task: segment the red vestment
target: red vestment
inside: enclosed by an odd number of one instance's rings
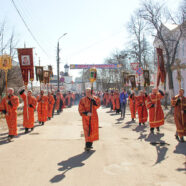
[[[147,121],[148,115],[147,109],[145,103],[145,102],[147,98],[146,96],[137,96],[137,107],[138,113],[139,123],[145,123]]]
[[[177,133],[179,137],[186,136],[186,97],[179,98],[181,97],[178,95],[174,97],[173,97],[171,101],[171,105],[175,108],[174,111],[174,116],[177,132]]]
[[[37,103],[37,101],[35,97],[33,96],[28,96],[28,100],[27,99],[27,95],[24,93],[20,95],[23,100],[24,104],[23,115],[23,126],[26,128],[33,128],[34,126],[34,111],[36,107]],[[27,102],[27,100],[28,101],[28,105]],[[28,115],[27,113],[28,110]]]
[[[104,100],[105,106],[108,106],[109,104],[109,95],[110,94],[106,93],[104,95]]]
[[[129,96],[130,106],[131,117],[132,119],[136,118],[137,104],[136,95],[135,97],[133,93],[132,95]]]
[[[149,110],[149,123],[151,128],[159,127],[160,126],[164,124],[164,114],[161,106],[161,102],[160,102],[161,100],[164,96],[159,93],[155,94],[153,94],[151,93],[147,98],[146,102],[146,106]]]
[[[5,110],[7,112],[5,117],[6,119],[9,131],[9,135],[15,135],[13,136],[17,135],[17,108],[19,104],[19,99],[18,97],[13,95],[13,96],[7,98],[5,97],[3,98],[1,103],[2,107],[2,110]],[[11,104],[10,106],[8,103],[9,101]]]
[[[119,93],[117,93],[114,95],[115,107],[118,111],[120,108],[120,97]]]
[[[82,117],[84,133],[85,137],[85,141],[88,142],[92,142],[99,139],[99,134],[98,125],[99,127],[98,120],[97,110],[100,106],[100,99],[96,97],[94,97],[94,99],[96,103],[96,105],[93,105],[92,103],[92,108],[91,125],[90,136],[88,136],[89,130],[89,126],[90,116],[88,116],[84,113],[86,112],[90,112],[90,108],[91,102],[89,98],[88,97],[84,97],[80,100],[79,105],[79,112]]]
[[[48,117],[51,118],[52,116],[53,109],[55,101],[53,96],[51,95],[49,96],[48,97]]]
[[[110,96],[110,100],[112,105],[112,109],[115,110],[115,106],[114,95],[112,93]]]
[[[38,116],[38,121],[41,122],[45,122],[47,121],[48,113],[48,97],[46,96],[38,96],[37,99],[38,104],[37,108]]]

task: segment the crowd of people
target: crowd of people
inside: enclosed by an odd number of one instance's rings
[[[38,116],[38,121],[40,125],[44,125],[46,121],[54,117],[54,112],[60,114],[64,108],[69,107],[75,104],[79,104],[79,112],[82,117],[85,140],[85,150],[90,150],[94,141],[99,139],[97,109],[102,105],[105,107],[109,108],[117,114],[121,113],[120,119],[124,121],[127,103],[129,105],[131,116],[131,122],[135,122],[136,114],[138,114],[138,120],[139,126],[146,124],[147,120],[149,121],[150,129],[150,133],[154,134],[156,129],[159,133],[161,125],[164,125],[164,113],[161,105],[161,101],[164,96],[164,92],[155,88],[148,95],[144,90],[140,90],[137,95],[132,89],[129,93],[124,88],[120,93],[118,89],[104,92],[99,91],[93,93],[90,89],[86,89],[86,91],[80,94],[70,92],[63,94],[58,90],[56,93],[48,91],[47,96],[42,89],[36,97],[32,95],[32,91],[28,90],[27,92],[23,89],[19,91],[20,97],[24,103],[23,114],[23,124],[26,134],[34,129],[34,111],[37,110]],[[14,95],[14,90],[10,87],[8,90],[8,95],[3,98],[0,104],[0,111],[5,114],[6,119],[9,131],[8,137],[8,141],[11,141],[13,137],[17,135],[17,109],[19,105],[19,100],[18,96]],[[171,99],[171,105],[175,108],[174,117],[177,130],[175,136],[180,142],[184,142],[184,136],[186,136],[186,99],[184,96],[184,90],[180,88],[179,94]]]
[[[54,111],[58,114],[62,112],[64,108],[73,106],[73,105],[78,103],[82,95],[78,94],[74,94],[73,92],[69,91],[67,93],[63,94],[59,91],[58,90],[55,94],[53,91],[48,91],[46,95],[42,89],[39,94],[39,95],[36,96],[32,95],[32,91],[30,90],[26,91],[23,89],[20,90],[19,93],[21,100],[19,98],[19,97],[14,94],[14,89],[9,87],[8,91],[8,95],[4,97],[0,103],[0,110],[5,116],[7,123],[9,131],[8,136],[8,141],[12,141],[12,137],[13,138],[18,135],[17,134],[17,110],[20,102],[22,100],[24,104],[23,111],[23,126],[25,130],[25,133],[29,133],[29,132],[34,130],[34,124],[35,120],[34,113],[37,109],[38,121],[40,125],[44,125],[47,120],[52,120],[50,119],[54,117]]]
[[[145,125],[148,120],[149,122],[150,127],[150,131],[153,135],[155,131],[155,128],[159,133],[161,125],[164,125],[164,113],[161,105],[161,101],[164,97],[164,92],[161,90],[156,89],[158,88],[154,88],[150,94],[147,94],[145,90],[140,90],[138,94],[137,94],[132,89],[129,93],[124,89],[120,92],[116,89],[117,90],[106,91],[103,93],[99,92],[98,91],[97,96],[101,98],[102,102],[102,104],[106,107],[110,107],[111,110],[116,112],[116,114],[122,113],[121,114],[121,119],[125,118],[126,107],[128,103],[129,105],[131,116],[131,122],[135,122],[136,116],[136,114],[138,114],[138,118],[139,126],[144,125]],[[186,136],[186,99],[184,96],[184,89],[180,89],[179,94],[172,98],[171,101],[171,106],[175,108],[174,114],[174,118],[177,130],[176,130],[175,138],[181,142],[184,142],[184,136]]]

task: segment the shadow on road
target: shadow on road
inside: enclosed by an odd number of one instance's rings
[[[139,126],[139,125],[134,129],[132,130],[141,134],[140,135],[138,138],[138,140],[141,140],[142,142],[142,140],[147,138],[147,134],[143,134],[148,131],[146,130],[147,126],[145,125]]]
[[[6,144],[9,143],[8,140],[8,138],[6,137],[2,137],[4,138],[0,138],[0,145]]]
[[[186,142],[184,143],[178,143],[178,146],[177,144],[175,151],[174,149],[174,153],[179,154],[181,154],[185,155],[185,163],[184,161],[183,166],[184,167],[175,169],[180,172],[184,172],[186,175]]]
[[[7,137],[8,133],[6,131],[5,133],[1,133],[0,136],[2,136],[6,135]]]
[[[159,163],[160,163],[167,158],[166,155],[166,154],[168,150],[169,149],[165,146],[171,145],[160,139],[165,135],[161,133],[155,134],[151,134],[151,132],[145,140],[146,141],[150,142],[150,144],[156,147],[157,155],[157,159],[154,165],[158,164]]]
[[[50,181],[52,183],[63,181],[61,180],[65,178],[65,173],[74,168],[81,167],[85,165],[86,164],[82,162],[84,161],[90,157],[90,156],[96,151],[92,150],[88,152],[84,152],[68,159],[68,160],[63,161],[57,164],[62,167],[57,170],[62,171],[63,171],[62,174],[57,175],[53,177]]]

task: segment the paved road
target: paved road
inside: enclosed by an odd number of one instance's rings
[[[33,132],[25,135],[22,127],[19,127],[19,136],[12,143],[5,143],[6,131],[1,129],[0,132],[0,186],[46,186],[50,185],[73,186],[186,186],[186,143],[179,144],[174,138],[175,126],[167,123],[161,129],[160,133],[153,136],[149,134],[149,126],[143,126],[139,127],[136,123],[130,123],[130,115],[128,110],[125,121],[117,120],[120,117],[114,113],[109,112],[109,109],[99,108],[100,130],[100,140],[94,143],[94,150],[88,153],[84,151],[84,140],[81,119],[77,111],[77,105],[72,108],[66,109],[61,115],[57,115],[52,120],[47,122],[44,126],[36,126]],[[21,118],[18,123],[21,124]]]

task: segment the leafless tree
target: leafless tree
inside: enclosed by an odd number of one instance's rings
[[[8,31],[10,31],[6,27],[5,20],[0,26],[0,47],[1,55],[5,54],[5,53],[10,55],[12,58],[13,60],[16,56],[16,52],[15,48],[17,44],[17,42],[15,38],[15,34],[13,30],[10,34]],[[12,69],[8,71],[7,78],[8,87],[10,85],[15,88],[17,85],[19,88],[20,81],[22,86],[22,78],[21,73],[19,67],[12,67]],[[2,96],[2,94],[5,90],[6,83],[5,78],[5,74],[3,70],[0,70],[0,96]]]
[[[150,56],[152,56],[152,48],[148,42],[146,36],[145,38],[146,28],[147,23],[139,16],[139,12],[137,9],[131,17],[129,22],[128,23],[127,28],[129,33],[131,37],[130,36],[129,48],[129,52],[131,59],[133,59],[139,62],[139,65],[145,69],[146,69],[150,60]]]
[[[174,93],[173,92],[173,78],[172,74],[171,67],[174,64],[179,43],[181,36],[182,38],[183,29],[182,25],[184,16],[183,17],[183,12],[181,12],[182,16],[178,23],[176,21],[168,10],[168,8],[164,5],[166,4],[161,4],[157,1],[149,0],[145,0],[147,1],[143,1],[142,5],[139,11],[139,14],[142,19],[144,19],[148,25],[148,27],[153,35],[159,42],[159,46],[162,47],[165,52],[166,60],[166,70],[168,74],[168,79],[170,95],[171,97]],[[168,23],[173,22],[180,26],[178,26],[176,32],[172,32],[167,29],[163,24]]]

